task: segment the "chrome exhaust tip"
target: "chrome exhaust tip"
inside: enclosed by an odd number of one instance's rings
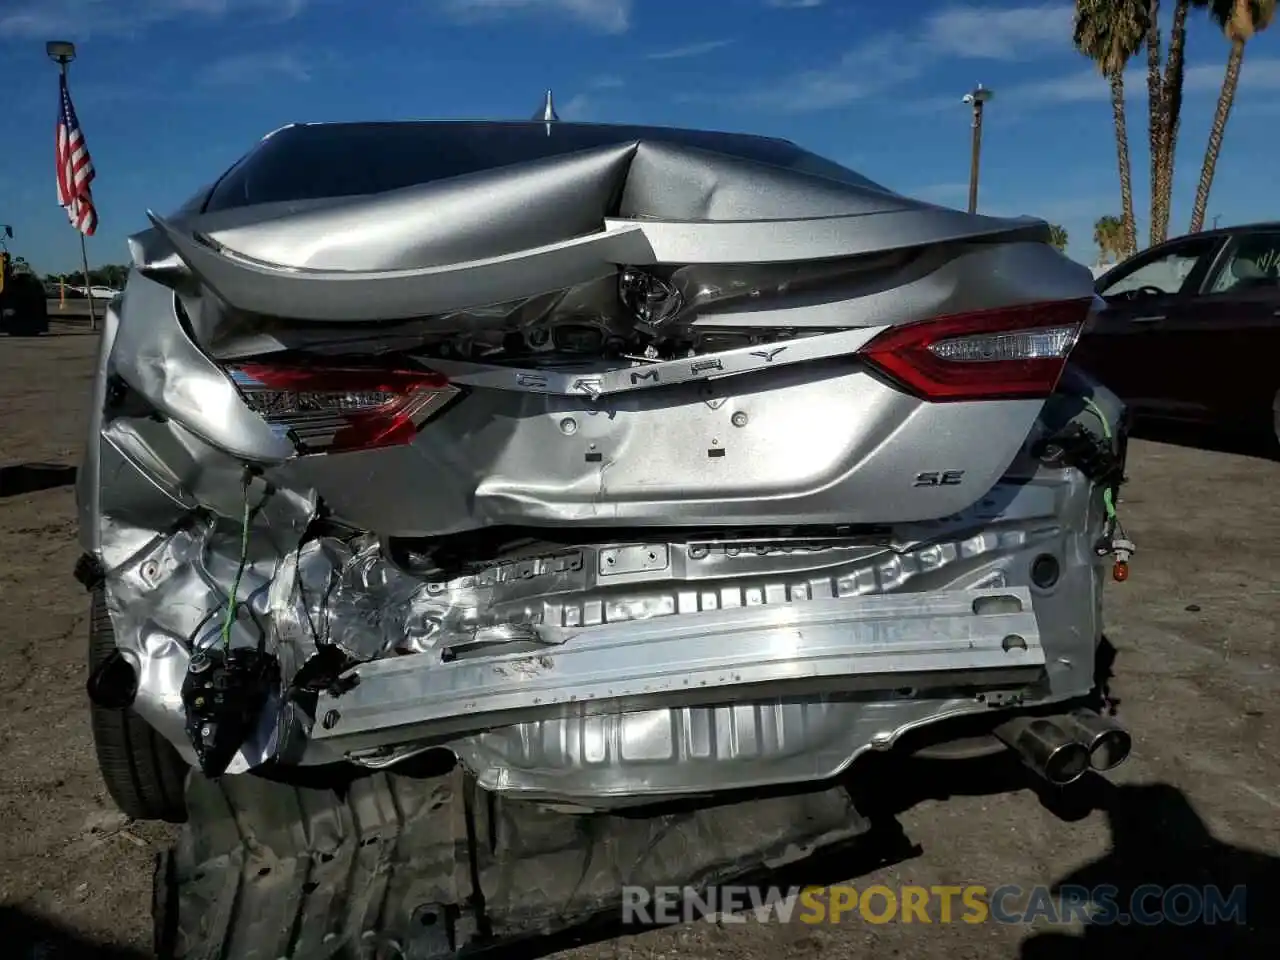
[[[1085,745],[1089,753],[1090,764],[1093,769],[1101,772],[1110,770],[1120,765],[1130,754],[1132,747],[1132,736],[1116,722],[1091,710],[1079,709],[1057,719],[1063,730]]]
[[[1026,765],[1049,782],[1057,786],[1065,786],[1079,779],[1090,767],[1090,751],[1084,743],[1078,741],[1058,725],[1055,719],[1028,716],[1014,718],[999,725],[993,731],[996,737],[1017,754]]]

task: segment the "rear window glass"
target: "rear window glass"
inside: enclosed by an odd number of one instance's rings
[[[886,189],[847,169],[782,140],[713,132],[600,124],[457,122],[438,121],[354,124],[326,124],[284,128],[265,140],[225,174],[210,194],[205,210],[221,210],[264,203],[306,200],[377,193],[484,170],[607,145],[642,140],[674,143],[715,151],[880,190]]]

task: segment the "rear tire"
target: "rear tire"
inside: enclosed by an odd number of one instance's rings
[[[130,708],[110,709],[90,703],[91,724],[99,767],[108,792],[120,810],[133,819],[183,823],[187,818],[184,790],[188,765],[173,746]],[[98,586],[91,594],[89,641],[89,670],[93,670],[115,650],[115,639],[102,588]]]

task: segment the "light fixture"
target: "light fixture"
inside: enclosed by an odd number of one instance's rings
[[[48,57],[55,62],[64,65],[74,60],[76,55],[75,44],[69,41],[61,40],[55,40],[46,42],[46,52]]]

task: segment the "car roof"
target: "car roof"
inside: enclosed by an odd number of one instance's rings
[[[1244,224],[1240,224],[1216,228],[1170,238],[1167,242],[1172,242],[1193,237],[1223,237],[1232,236],[1243,233],[1280,231],[1280,221],[1260,221]]]
[[[287,129],[295,127],[358,128],[362,129],[398,126],[427,126],[493,128],[543,128],[550,125],[557,129],[616,130],[628,137],[661,139],[664,134],[681,133],[697,133],[728,138],[774,142],[799,148],[798,144],[788,139],[751,133],[696,127],[680,127],[660,125],[594,122],[525,120],[444,119],[416,119],[352,121],[322,121],[289,123],[270,131],[263,139]]]

